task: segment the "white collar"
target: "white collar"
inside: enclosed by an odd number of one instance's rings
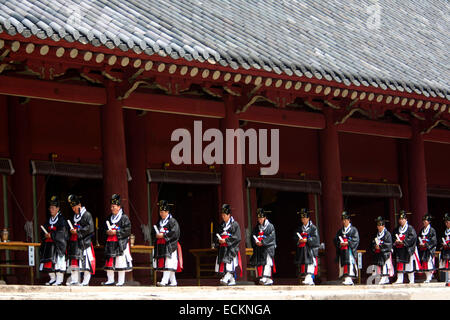
[[[310,221],[309,220],[306,226],[302,224],[302,231],[306,231],[309,230],[310,226],[311,228],[312,222]]]
[[[343,227],[342,231],[345,236],[351,229],[352,224],[350,222],[349,225],[347,227]]]
[[[160,220],[159,224],[161,228],[162,227],[165,226],[169,221],[169,219],[173,216],[169,213],[167,217],[163,220]]]
[[[264,231],[268,225],[269,223],[268,219],[266,217],[266,219],[263,225],[259,224],[258,226],[260,231]]]
[[[380,239],[384,237],[386,230],[386,228],[383,228],[383,230],[380,234],[380,232],[377,233],[377,238]]]
[[[80,221],[84,213],[87,211],[85,207],[83,207],[80,209],[80,213],[79,214],[75,214],[74,217],[74,222],[77,223]]]
[[[234,222],[234,219],[231,215],[230,218],[227,223],[226,222],[224,229],[223,227],[223,231],[224,231],[228,230],[231,226],[232,222]]]
[[[50,216],[49,223],[49,224],[53,226],[53,225],[57,223],[58,219],[59,219],[60,211],[58,211],[58,212],[55,216],[55,217]]]
[[[121,208],[118,213],[117,215],[112,214],[111,217],[111,221],[114,225],[115,224],[120,221],[120,220],[122,216],[123,212],[122,208]]]
[[[406,232],[408,228],[408,224],[407,221],[403,227],[401,226],[399,226],[399,233],[402,234]]]
[[[450,236],[450,228],[447,228],[445,231],[445,235],[448,236]]]
[[[429,233],[431,225],[430,223],[427,227],[422,230],[422,235],[425,236]]]

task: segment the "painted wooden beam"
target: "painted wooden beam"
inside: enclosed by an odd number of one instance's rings
[[[343,124],[339,124],[337,127],[339,132],[344,132],[377,136],[392,138],[403,139],[410,139],[412,135],[410,126],[405,124],[395,124],[369,120],[361,119],[353,119],[351,118],[346,120]]]
[[[439,143],[450,144],[450,130],[433,129],[432,131],[428,133],[423,135],[423,137],[424,141],[429,142],[434,142]]]
[[[122,102],[123,107],[131,109],[138,109],[156,112],[171,113],[185,115],[197,116],[213,118],[225,118],[225,112],[224,103],[216,101],[184,97],[158,94],[153,94],[135,92]]]
[[[99,88],[74,84],[58,83],[59,82],[21,78],[9,76],[0,76],[0,94],[40,99],[95,105],[104,105],[106,102],[106,92],[104,88]]]
[[[325,128],[325,120],[323,115],[319,113],[298,111],[297,111],[264,107],[252,106],[247,111],[237,114],[240,120],[284,126],[297,127],[313,129],[321,129]]]

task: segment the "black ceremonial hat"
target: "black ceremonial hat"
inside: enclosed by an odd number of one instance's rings
[[[257,218],[263,218],[267,217],[267,213],[269,213],[272,211],[267,211],[262,208],[258,208],[256,211],[257,215]]]
[[[80,200],[78,196],[72,194],[68,196],[68,201],[71,207],[73,207],[79,204],[80,204]]]
[[[121,204],[121,199],[119,194],[113,194],[111,198],[111,204],[117,205],[120,206]]]
[[[401,210],[399,215],[399,219],[407,219],[407,215],[410,215],[411,213],[404,211],[406,210]]]
[[[444,216],[444,221],[450,221],[450,214],[449,213],[445,213]]]
[[[429,214],[427,213],[422,217],[422,221],[426,220],[430,222],[432,220],[432,216]]]
[[[49,204],[51,206],[61,207],[60,206],[60,202],[57,196],[53,195],[50,199]]]
[[[375,221],[377,224],[378,225],[385,225],[386,222],[389,222],[383,218],[384,217],[378,216],[375,220]]]
[[[170,208],[171,204],[169,204],[167,200],[160,200],[158,203],[159,210],[162,211],[170,211]]]
[[[229,215],[230,213],[231,215],[231,206],[228,204],[223,204],[222,207],[221,212]]]
[[[346,211],[343,211],[341,215],[342,220],[347,219],[351,219],[349,218],[356,215],[354,214],[350,214]]]
[[[310,218],[310,210],[309,210],[305,208],[301,208],[299,212],[296,213],[301,215],[299,216],[302,218]]]

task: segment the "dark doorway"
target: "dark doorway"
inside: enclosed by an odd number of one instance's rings
[[[366,272],[368,266],[372,264],[372,254],[370,248],[372,239],[376,236],[377,230],[375,220],[378,216],[382,216],[387,220],[389,220],[390,213],[389,198],[378,197],[348,196],[344,196],[344,208],[351,214],[355,214],[355,216],[351,217],[351,222],[358,230],[360,238],[359,250],[366,250],[366,252],[363,256],[363,261],[361,273],[361,277],[363,284],[368,275]],[[387,230],[392,233],[395,223],[394,221],[390,221],[386,223]]]
[[[51,196],[54,195],[58,196],[61,202],[61,212],[66,219],[73,218],[73,213],[72,209],[67,201],[67,197],[71,194],[75,194],[81,197],[81,205],[85,207],[91,213],[95,223],[97,217],[99,228],[109,213],[109,208],[103,208],[103,181],[99,179],[85,179],[61,176],[46,176],[45,193],[45,199],[46,203]],[[46,213],[48,217],[48,210],[46,210]]]
[[[257,205],[271,212],[268,216],[269,221],[274,225],[276,231],[277,245],[275,256],[276,273],[274,274],[274,278],[296,278],[296,273],[294,263],[294,257],[293,253],[295,250],[295,233],[297,228],[301,222],[297,213],[302,207],[308,208],[308,197],[307,193],[291,192],[279,191],[267,189],[257,189]],[[255,225],[256,221],[251,224]]]
[[[217,186],[213,185],[175,184],[161,184],[159,192],[158,200],[163,199],[167,200],[174,205],[172,214],[179,224],[181,231],[179,243],[182,247],[184,268],[182,273],[177,274],[177,278],[184,279],[191,279],[195,278],[195,258],[189,251],[189,249],[211,248],[211,234],[210,229],[212,221],[215,229],[219,221]]]
[[[431,222],[432,227],[436,230],[439,245],[443,241],[439,239],[441,239],[445,230],[445,224],[443,220],[445,213],[450,213],[450,198],[428,197],[428,211],[434,219]],[[416,231],[419,232],[420,229]]]
[[[73,216],[73,212],[67,201],[68,196],[71,194],[75,194],[81,197],[81,204],[92,214],[94,221],[98,217],[99,224],[103,221],[105,216],[109,213],[108,208],[103,208],[103,181],[99,179],[85,179],[61,176],[47,176],[45,189],[46,193],[45,202],[53,195],[57,195],[61,202],[61,212],[66,218],[70,218]]]

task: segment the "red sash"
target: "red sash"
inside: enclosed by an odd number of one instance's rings
[[[343,244],[345,245],[341,246],[341,250],[348,250],[348,238],[345,236],[343,236]]]
[[[306,242],[299,242],[298,247],[302,248],[306,246]],[[303,239],[307,238],[308,234],[309,233],[302,232],[301,235]]]
[[[420,246],[419,244],[419,250],[421,251],[425,251],[428,249],[424,246]],[[425,244],[427,239],[427,238],[425,235],[422,239],[422,243]]]
[[[221,235],[221,238],[224,240],[230,237],[228,236],[230,235]],[[220,243],[220,247],[226,247],[229,245],[225,242],[221,244]]]
[[[405,237],[406,238],[405,234],[401,234],[400,236],[399,234],[399,239],[402,241],[404,241]],[[396,244],[396,247],[399,248],[403,248],[405,247],[404,243],[400,243],[402,244]]]
[[[54,226],[49,226],[48,229],[48,233],[50,234],[54,231],[56,231],[56,227]],[[48,238],[47,238],[43,241],[48,242],[54,242],[52,238],[50,237]]]

